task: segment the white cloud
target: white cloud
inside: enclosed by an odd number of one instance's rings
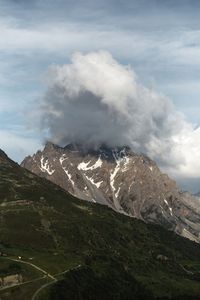
[[[182,162],[176,165],[171,168],[167,169],[174,177],[185,178],[199,178],[200,176],[200,127],[196,128],[196,129],[191,125],[187,124],[189,125],[184,127],[177,136],[173,137],[175,141],[175,147],[174,151],[176,151],[176,155],[182,158]]]
[[[83,32],[80,27],[75,28],[71,24],[65,23],[64,25],[59,23],[55,24],[41,26],[33,28],[27,28],[19,26],[16,22],[16,24],[4,22],[0,22],[0,29],[1,33],[0,44],[0,51],[7,51],[16,53],[21,51],[25,52],[30,51],[44,51],[57,52],[63,49],[71,48],[72,46],[75,47],[81,44],[83,45],[85,38],[89,38],[92,33],[88,32]]]
[[[53,142],[64,145],[70,142],[80,142],[95,147],[103,143],[113,146],[127,144],[137,151],[144,152],[159,163],[163,168],[176,176],[182,176],[195,177],[199,176],[200,160],[200,128],[195,129],[193,125],[185,121],[184,115],[177,111],[170,100],[164,96],[142,86],[138,81],[134,72],[130,67],[121,65],[107,52],[102,51],[85,54],[75,53],[72,57],[72,62],[68,64],[61,66],[56,65],[51,67],[48,74],[48,91],[42,101],[39,113],[43,127],[49,131],[49,135]]]

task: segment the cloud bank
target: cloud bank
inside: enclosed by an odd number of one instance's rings
[[[72,56],[71,63],[62,66],[54,65],[50,67],[47,76],[47,91],[40,104],[39,113],[41,125],[50,140],[63,146],[71,142],[77,142],[96,148],[103,143],[112,146],[128,145],[135,151],[145,153],[174,175],[199,177],[197,164],[200,168],[200,128],[195,129],[192,124],[188,123],[180,112],[176,111],[171,101],[165,96],[147,88],[140,84],[134,71],[128,66],[121,65],[107,52],[101,51],[85,54],[76,53]]]

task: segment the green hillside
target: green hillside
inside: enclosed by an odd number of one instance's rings
[[[21,274],[23,281],[12,287],[0,288],[0,299],[34,300],[81,299],[85,300],[96,299],[184,299],[200,299],[200,246],[158,226],[146,224],[141,221],[121,215],[106,207],[76,199],[47,180],[38,177],[23,169],[0,153],[0,258],[0,277]]]

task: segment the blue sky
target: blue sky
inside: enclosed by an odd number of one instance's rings
[[[109,51],[116,60],[123,64],[128,64],[134,68],[140,82],[148,87],[153,88],[171,98],[177,110],[183,112],[188,121],[198,126],[200,122],[200,107],[199,103],[200,87],[199,81],[200,67],[200,24],[199,17],[200,1],[194,0],[129,0],[119,1],[115,0],[99,1],[93,0],[89,1],[45,0],[0,0],[0,136],[0,148],[4,149],[14,160],[21,161],[25,155],[32,153],[42,145],[42,135],[29,124],[29,116],[38,100],[42,97],[45,89],[44,78],[49,65],[54,64],[63,64],[69,62],[71,54],[75,51],[80,51],[84,53],[101,49]]]

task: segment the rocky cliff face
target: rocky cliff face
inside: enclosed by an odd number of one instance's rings
[[[86,200],[100,203],[108,206],[119,212],[150,222],[156,223],[174,231],[181,235],[199,242],[200,238],[199,234],[200,230],[200,198],[179,191],[174,181],[160,171],[156,164],[146,156],[136,154],[126,147],[111,149],[103,146],[96,150],[86,150],[80,145],[69,145],[63,148],[47,143],[43,151],[39,151],[31,157],[27,157],[22,163],[22,166],[35,173],[52,181],[79,198]]]

